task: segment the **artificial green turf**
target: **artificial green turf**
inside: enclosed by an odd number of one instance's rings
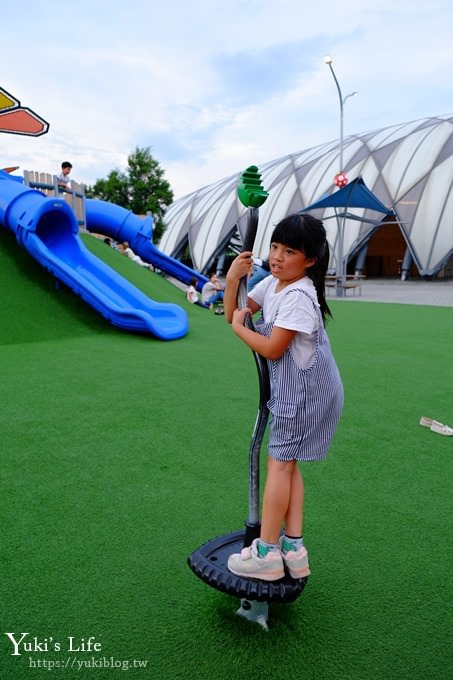
[[[447,678],[452,661],[449,647],[451,575],[448,551],[452,438],[437,436],[417,423],[422,414],[452,424],[451,398],[452,366],[450,351],[453,323],[452,309],[332,300],[335,318],[328,327],[345,386],[345,413],[326,462],[302,466],[306,482],[306,537],[313,572],[302,595],[292,605],[271,605],[268,633],[234,615],[239,602],[208,587],[193,575],[185,561],[195,548],[215,536],[242,528],[247,514],[248,450],[258,402],[256,371],[251,353],[236,339],[222,317],[186,304],[183,293],[159,276],[140,268],[87,235],[86,244],[155,299],[180,303],[190,315],[190,332],[181,341],[165,342],[116,330],[63,286],[56,288],[53,279],[18,246],[10,235],[0,230],[0,278],[3,304],[0,314],[0,417],[2,444],[2,513],[1,592],[2,632],[28,633],[48,642],[48,651],[11,656],[12,644],[2,633],[0,649],[0,679],[34,680],[50,673],[36,663],[101,660],[147,660],[147,668],[129,670],[136,677],[157,679],[304,678],[310,679]],[[59,677],[115,678],[122,669],[54,669]],[[67,653],[69,636],[79,639],[94,636],[101,645],[99,653]]]

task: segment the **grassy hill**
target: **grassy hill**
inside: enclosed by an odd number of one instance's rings
[[[301,597],[293,605],[271,605],[268,633],[234,615],[238,602],[198,581],[186,565],[187,556],[198,546],[217,535],[242,528],[247,515],[248,451],[258,401],[256,371],[251,353],[234,336],[223,317],[187,304],[181,291],[159,276],[137,266],[89,236],[83,236],[88,247],[155,299],[182,304],[190,316],[190,332],[174,343],[126,333],[113,327],[45,271],[0,228],[0,431],[2,435],[2,528],[1,573],[2,630],[47,640],[48,650],[13,656],[11,640],[1,635],[1,677],[28,680],[43,677],[43,660],[65,666],[64,677],[115,678],[112,668],[82,668],[94,658],[119,665],[147,662],[133,671],[136,678],[218,680],[293,676],[309,679],[446,678],[451,664],[449,596],[452,584],[447,538],[450,527],[451,441],[417,425],[421,414],[453,423],[451,403],[452,365],[450,351],[453,323],[451,309],[332,300],[335,318],[328,327],[345,386],[346,402],[343,419],[326,462],[303,466],[307,492],[305,536],[313,573]],[[70,637],[73,648],[92,635],[101,647],[94,653],[68,651]]]

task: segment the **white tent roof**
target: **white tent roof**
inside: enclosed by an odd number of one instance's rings
[[[453,116],[442,115],[391,126],[377,131],[345,137],[343,144],[344,169],[350,180],[361,176],[367,186],[389,210],[393,209],[398,217],[403,234],[421,275],[430,275],[439,271],[453,253]],[[205,273],[239,221],[243,221],[246,211],[237,197],[237,183],[243,168],[238,173],[192,193],[174,202],[167,211],[165,218],[167,228],[158,247],[165,253],[173,256],[188,241],[194,268]],[[260,209],[258,230],[254,251],[256,256],[267,257],[271,233],[276,223],[287,214],[298,212],[336,189],[332,180],[338,171],[339,142],[335,141],[271,161],[259,166],[263,186],[270,196]],[[377,214],[354,208],[353,213],[365,220],[348,220],[345,231],[344,255],[351,255],[364,243],[375,228],[367,219],[376,220]],[[337,225],[332,208],[325,208],[315,214],[324,219],[333,258],[336,249]]]

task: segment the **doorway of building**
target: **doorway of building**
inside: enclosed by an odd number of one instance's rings
[[[395,278],[401,276],[401,267],[406,249],[406,243],[396,220],[383,225],[374,232],[369,241],[365,264],[365,270],[363,273],[369,278]],[[410,276],[418,275],[415,265],[411,265]]]

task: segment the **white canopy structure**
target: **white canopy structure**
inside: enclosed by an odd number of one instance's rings
[[[391,229],[387,217],[362,209],[350,209],[351,217],[345,225],[343,251],[345,262],[351,262],[358,258],[365,263],[367,250],[376,257],[392,259],[392,273],[398,260],[400,270],[403,262],[411,263],[421,276],[433,276],[444,270],[453,252],[453,115],[441,115],[395,125],[376,131],[348,136],[343,141],[344,170],[350,181],[360,176],[368,188],[393,213]],[[165,218],[167,228],[158,247],[165,253],[179,259],[188,247],[194,268],[204,273],[215,267],[218,259],[226,250],[231,241],[239,238],[246,211],[237,197],[237,184],[244,167],[237,173],[175,201],[168,209]],[[333,181],[338,169],[339,141],[332,142],[285,156],[258,166],[263,185],[270,196],[260,209],[258,230],[254,251],[256,256],[267,258],[271,233],[276,223],[287,214],[297,212],[338,190]],[[332,206],[316,210],[316,215],[325,221],[331,253],[331,271],[336,269],[335,257],[338,225]],[[369,249],[370,243],[380,230],[381,236],[373,249]],[[381,275],[391,271],[384,268]]]

